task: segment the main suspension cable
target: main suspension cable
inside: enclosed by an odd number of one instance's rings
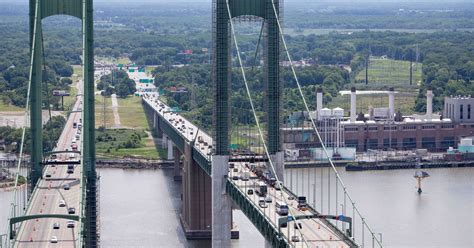
[[[14,185],[13,194],[10,202],[11,206],[9,218],[15,217],[15,201],[17,197],[18,186],[21,166],[22,161],[23,157],[23,151],[25,140],[26,128],[29,118],[29,102],[30,98],[31,86],[32,82],[31,81],[33,73],[34,67],[33,68],[34,60],[34,55],[36,47],[36,40],[38,19],[38,15],[39,5],[37,0],[35,6],[35,18],[31,48],[30,68],[29,77],[27,88],[27,95],[25,109],[24,117],[25,121],[25,125],[22,128],[22,133],[21,140],[19,157],[17,166],[17,170],[15,174],[15,181]],[[6,230],[8,230],[9,226]]]
[[[358,214],[361,219],[362,219],[365,226],[373,235],[374,233],[368,225],[365,219],[355,205],[355,203],[349,194],[346,187],[341,178],[327,150],[326,146],[323,142],[320,134],[317,128],[314,120],[312,116],[308,115],[310,119],[311,123],[320,143],[329,162],[339,182],[343,188],[344,192],[353,205],[354,209]],[[291,57],[289,53],[285,38],[283,32],[279,19],[279,16],[275,5],[274,0],[271,0],[273,9],[278,27],[282,41],[284,46],[285,52],[288,58],[291,70],[294,77],[301,97],[305,107],[305,109],[309,114],[310,112],[308,105],[303,93],[302,88],[300,84],[293,65]],[[380,247],[382,247],[381,243],[376,237],[375,239]]]

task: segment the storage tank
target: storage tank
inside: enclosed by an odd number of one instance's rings
[[[332,113],[331,109],[327,108],[322,108],[324,109],[321,109],[320,117],[323,118],[328,118],[330,117]]]
[[[344,116],[344,110],[341,108],[337,107],[332,110],[332,115],[337,118],[343,118]]]

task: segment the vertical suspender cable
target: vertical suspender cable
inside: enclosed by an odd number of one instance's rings
[[[286,54],[288,58],[291,70],[294,78],[298,87],[298,90],[302,99],[305,109],[308,113],[310,112],[309,108],[303,93],[302,88],[300,84],[293,65],[291,57],[289,53],[285,38],[284,37],[282,28],[280,22],[278,18],[278,13],[275,6],[274,0],[271,0],[274,12],[284,47]],[[317,128],[313,118],[309,115],[310,120],[314,130],[321,144],[325,154],[328,159],[330,164],[342,186],[345,191],[346,187],[337,171],[333,162],[328,153],[326,146],[322,141],[321,136]],[[363,221],[363,225],[368,229],[370,233],[374,233],[373,232],[370,227]],[[358,216],[363,219],[362,215],[358,209],[354,207],[354,211],[357,212]],[[351,202],[354,202],[348,193],[347,196]],[[382,247],[382,245],[376,237],[376,240],[380,247]]]
[[[21,140],[19,157],[17,165],[17,170],[15,174],[15,181],[14,188],[11,200],[10,218],[15,217],[15,207],[16,203],[15,202],[17,198],[18,184],[20,171],[23,155],[23,149],[25,141],[26,127],[27,122],[28,124],[29,108],[29,103],[31,88],[31,80],[33,72],[34,55],[36,47],[36,35],[37,27],[39,20],[38,12],[39,8],[38,0],[36,0],[35,7],[35,18],[33,35],[31,47],[30,70],[29,75],[29,79],[27,87],[27,94],[24,117],[25,119],[25,124],[22,129],[22,133]]]

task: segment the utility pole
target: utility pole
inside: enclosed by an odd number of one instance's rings
[[[410,74],[410,85],[412,85],[413,77],[413,52],[410,48],[409,52],[410,56],[410,72],[409,70]]]

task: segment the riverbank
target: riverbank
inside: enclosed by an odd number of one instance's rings
[[[379,170],[387,170],[410,169],[416,169],[418,163],[414,162],[384,163],[377,163],[355,163],[349,164],[345,167],[346,171],[358,171]],[[428,162],[420,163],[419,166],[421,169],[432,168],[443,168],[474,167],[474,161],[444,161],[442,162]]]

